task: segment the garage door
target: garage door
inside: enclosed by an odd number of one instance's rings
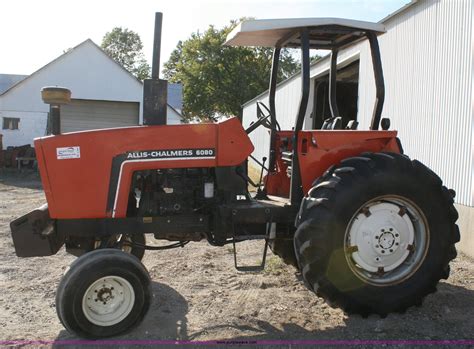
[[[73,99],[70,104],[61,106],[61,131],[62,133],[95,129],[119,127],[138,125],[139,119],[139,102],[133,102],[98,101],[90,100],[83,100]]]

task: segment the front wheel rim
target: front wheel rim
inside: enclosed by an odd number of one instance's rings
[[[96,325],[106,327],[115,325],[125,319],[131,312],[135,302],[135,292],[130,282],[123,278],[118,276],[104,276],[91,284],[84,294],[82,301],[82,309],[85,316],[90,322]]]
[[[346,230],[344,242],[344,248],[346,259],[350,268],[358,278],[366,283],[378,286],[388,286],[397,284],[409,278],[416,272],[423,262],[429,246],[429,229],[425,215],[418,206],[406,198],[393,195],[388,195],[373,199],[360,207],[351,219]]]

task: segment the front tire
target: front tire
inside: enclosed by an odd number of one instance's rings
[[[459,231],[455,222],[458,216],[454,207],[451,193],[445,188],[437,175],[417,161],[411,161],[403,155],[388,153],[364,153],[363,156],[346,159],[326,173],[309,192],[303,200],[298,219],[298,228],[295,235],[295,251],[304,279],[309,287],[331,304],[342,308],[349,313],[369,314],[374,313],[385,315],[391,312],[401,312],[411,306],[420,304],[426,295],[435,291],[438,280],[449,277],[449,262],[457,255],[454,245],[459,239]]]
[[[71,266],[60,282],[56,296],[56,308],[58,316],[61,322],[68,331],[81,337],[92,338],[100,338],[114,336],[128,331],[140,323],[149,309],[151,298],[151,281],[147,271],[137,258],[119,250],[113,249],[99,249],[86,254],[78,258]]]

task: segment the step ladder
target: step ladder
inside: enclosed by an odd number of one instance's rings
[[[267,225],[266,234],[264,235],[245,235],[237,236],[233,234],[232,242],[233,244],[234,264],[235,268],[239,271],[246,272],[258,272],[263,271],[265,267],[269,241],[270,233],[272,227],[272,223],[270,221]],[[237,250],[236,243],[238,242],[250,240],[261,240],[264,239],[265,241],[263,252],[262,260],[260,265],[251,265],[247,266],[239,265],[237,258]],[[233,227],[234,232],[235,234],[235,230]]]

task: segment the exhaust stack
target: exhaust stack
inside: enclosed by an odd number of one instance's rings
[[[41,89],[41,96],[44,103],[50,105],[50,110],[48,118],[47,127],[47,134],[59,135],[61,132],[61,128],[60,107],[61,105],[70,103],[71,99],[71,91],[67,88],[56,86],[46,86]]]
[[[144,80],[143,97],[143,125],[166,125],[167,121],[167,91],[168,85],[167,80],[159,79],[161,45],[162,20],[163,16],[161,12],[157,12],[155,15],[155,25],[153,50],[152,71],[152,78]]]

